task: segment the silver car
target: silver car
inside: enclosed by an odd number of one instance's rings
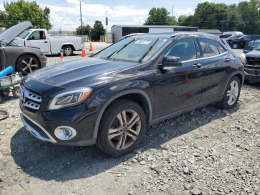
[[[42,68],[46,66],[46,58],[43,52],[38,48],[26,47],[20,46],[14,43],[13,40],[21,33],[32,25],[31,22],[26,22],[20,23],[4,31],[0,36],[0,70],[4,69],[8,66],[12,66],[16,72],[21,72],[24,76],[38,69]]]

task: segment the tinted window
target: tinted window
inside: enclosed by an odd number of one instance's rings
[[[215,41],[208,39],[198,39],[201,49],[203,58],[204,57],[209,57],[214,56],[219,54],[218,49],[216,45]]]
[[[225,53],[226,51],[223,47],[222,45],[217,42],[217,46],[219,50],[219,53]]]
[[[187,39],[183,39],[176,42],[165,54],[165,56],[175,56],[180,57],[182,61],[193,60],[191,59],[196,59],[196,50],[193,38],[189,38]]]

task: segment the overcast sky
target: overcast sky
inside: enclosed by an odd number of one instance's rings
[[[171,1],[165,0],[82,0],[82,10],[83,20],[84,24],[90,24],[92,27],[95,21],[96,20],[100,20],[105,26],[105,19],[107,15],[109,21],[108,30],[110,31],[111,26],[116,24],[139,25],[143,24],[148,16],[149,10],[153,7],[163,7],[167,9],[172,13],[172,7],[173,5],[173,15],[178,18],[178,16],[183,14],[190,15],[194,14],[195,9],[198,3],[203,3],[201,2],[207,1],[215,3],[221,3],[232,4],[240,2],[239,0],[172,0]],[[51,9],[51,17],[50,19],[54,30],[59,30],[60,28],[63,30],[73,30],[81,24],[79,20],[80,16],[79,0],[34,0],[43,8],[47,6]],[[2,10],[4,9],[1,2],[0,8]],[[0,0],[0,2],[4,1]]]

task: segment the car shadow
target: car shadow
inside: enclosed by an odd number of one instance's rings
[[[21,128],[17,132],[11,139],[11,154],[16,164],[26,173],[31,176],[45,180],[65,181],[90,177],[109,170],[117,165],[130,159],[136,155],[134,152],[118,158],[111,157],[105,154],[95,146],[83,147],[76,147],[56,145],[41,141],[32,136],[25,128]],[[164,148],[161,145],[169,141],[201,127],[209,123],[213,120],[219,119],[235,112],[239,109],[239,103],[237,106],[230,110],[222,110],[213,105],[197,109],[174,118],[166,120],[158,124],[152,126],[147,129],[146,134],[139,146],[144,151],[148,150],[152,148],[160,150]]]
[[[49,58],[54,57],[60,57],[60,54],[54,54],[50,55],[46,55],[46,57],[51,57]],[[80,53],[76,52],[78,53],[74,53],[70,56],[68,57],[79,56],[82,54]],[[65,58],[67,57],[66,55]]]

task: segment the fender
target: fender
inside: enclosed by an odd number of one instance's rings
[[[104,112],[108,106],[109,106],[111,102],[120,97],[129,94],[134,93],[138,93],[144,97],[147,100],[149,108],[149,121],[153,120],[152,119],[152,106],[151,101],[149,97],[143,90],[139,89],[131,89],[119,93],[110,98],[104,105],[99,113],[98,117],[95,124],[94,133],[93,138],[96,139],[97,137],[99,126],[100,122]]]
[[[226,89],[229,82],[232,77],[238,74],[242,76],[241,88],[244,82],[244,76],[245,78],[244,73],[242,70],[238,70],[238,71],[233,72],[229,78],[226,84],[223,93],[222,91],[222,96],[223,98]]]

